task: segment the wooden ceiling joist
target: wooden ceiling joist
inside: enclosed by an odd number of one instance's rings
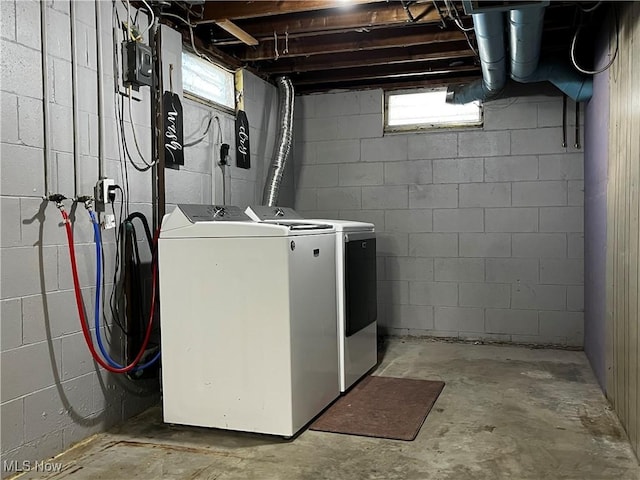
[[[362,33],[358,32],[317,37],[308,37],[289,39],[288,45],[285,44],[285,38],[280,38],[278,42],[279,55],[284,58],[289,57],[371,50],[411,46],[429,43],[440,43],[465,40],[463,33],[458,30],[452,31],[441,31],[428,26],[416,26],[412,27],[391,29],[382,33],[375,31]],[[276,58],[276,50],[274,40],[260,42],[257,47],[243,48],[234,47],[228,51],[243,61],[253,61],[271,59]]]
[[[306,85],[301,85],[295,88],[296,94],[304,94],[320,92],[325,92],[331,90],[366,89],[377,89],[394,90],[420,88],[429,88],[445,86],[452,84],[465,84],[481,78],[478,74],[471,72],[467,74],[461,72],[456,77],[446,76],[448,75],[418,78],[398,79],[394,78],[378,80],[364,80],[348,82],[338,85],[330,83],[325,84],[321,83]]]
[[[260,71],[269,74],[284,74],[294,72],[306,72],[379,65],[398,64],[404,64],[426,60],[438,60],[463,58],[473,56],[472,52],[465,41],[418,45],[369,51],[364,57],[361,52],[348,52],[336,54],[315,55],[308,57],[281,58],[268,64],[263,62],[260,66]]]
[[[295,86],[300,85],[319,83],[329,84],[327,83],[339,84],[345,82],[360,80],[375,80],[393,78],[397,79],[410,77],[415,78],[434,76],[464,72],[471,72],[476,73],[480,71],[480,67],[473,64],[469,64],[456,66],[451,66],[444,62],[441,61],[437,62],[422,62],[405,66],[392,65],[371,67],[366,67],[355,69],[336,70],[322,73],[317,72],[295,75],[290,77]]]
[[[345,9],[352,5],[371,3],[384,0],[350,0],[347,5],[344,1],[336,0],[299,0],[261,1],[210,1],[205,3],[203,18],[197,23],[214,23],[220,20],[227,19],[234,20],[285,14],[289,13],[313,11],[327,9],[333,9],[338,8]]]
[[[253,46],[254,45],[258,45],[258,40],[250,34],[229,20],[221,20],[216,22],[218,26],[234,36],[237,40],[247,45]]]
[[[406,11],[399,2],[359,6],[336,14],[334,11],[320,11],[303,14],[280,15],[258,20],[251,19],[237,22],[244,30],[256,38],[271,38],[275,32],[282,35],[286,32],[291,37],[318,35],[399,26],[407,24],[419,24],[440,23],[440,16],[432,3],[419,4],[412,7],[412,15],[415,21],[411,23]],[[213,40],[214,45],[229,45],[239,42],[233,38]]]

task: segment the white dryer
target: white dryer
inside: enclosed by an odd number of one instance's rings
[[[338,364],[335,300],[335,230],[331,225],[303,224],[262,224],[251,221],[238,207],[205,205],[180,205],[163,219],[159,243],[159,280],[160,288],[163,400],[164,422],[271,434],[291,437],[339,395]]]
[[[253,220],[270,223],[284,221],[321,224],[331,224],[336,230],[336,291],[338,327],[340,390],[343,393],[377,364],[377,285],[375,225],[363,222],[322,219],[305,219],[293,209],[285,207],[249,206],[245,211]]]

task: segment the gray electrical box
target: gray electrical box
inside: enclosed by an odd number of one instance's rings
[[[130,86],[137,90],[142,86],[151,86],[152,82],[153,62],[152,50],[149,46],[137,41],[129,41],[123,43],[122,47],[123,57],[123,83],[126,87]]]

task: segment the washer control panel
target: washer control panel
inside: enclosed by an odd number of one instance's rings
[[[181,204],[177,206],[192,223],[202,222],[223,221],[246,222],[252,221],[238,206],[218,205],[203,205]]]

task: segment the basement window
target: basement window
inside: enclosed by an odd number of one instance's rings
[[[194,54],[189,52],[183,51],[182,56],[182,73],[183,89],[187,97],[191,96],[196,100],[212,103],[226,108],[230,110],[235,110],[235,95],[234,74],[201,58]]]
[[[445,102],[447,87],[405,91],[385,92],[385,132],[391,132],[423,130],[428,129],[477,127],[482,125],[483,120],[482,109],[482,103],[479,101],[461,105],[451,104]]]

